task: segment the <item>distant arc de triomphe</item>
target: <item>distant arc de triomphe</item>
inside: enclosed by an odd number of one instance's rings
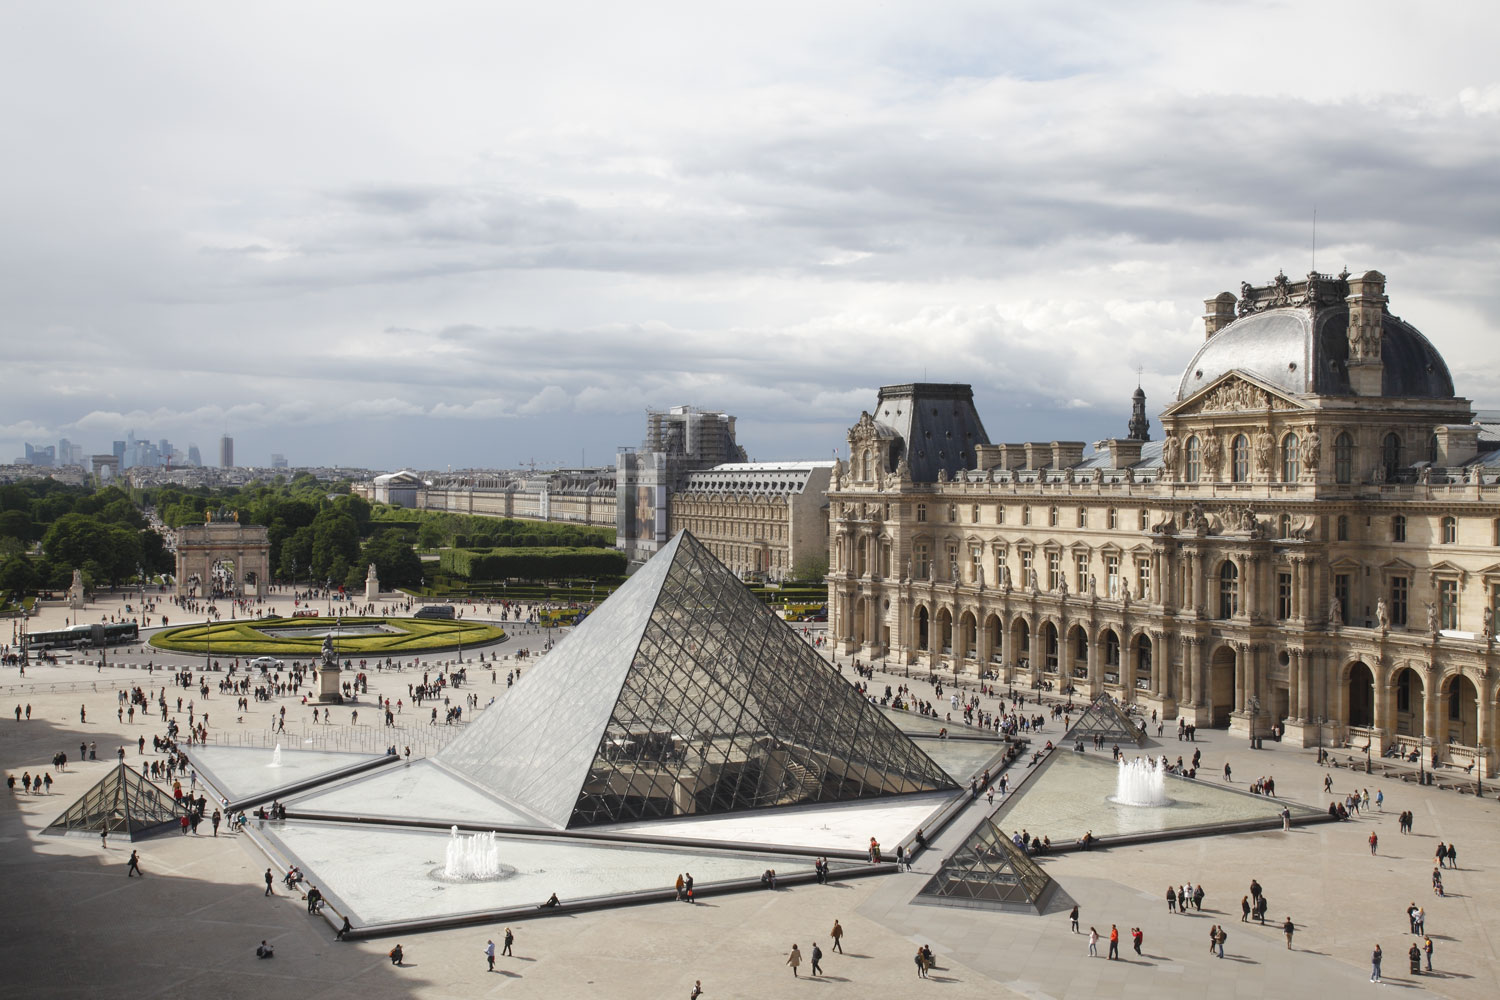
[[[233,578],[235,595],[265,597],[270,573],[269,561],[270,551],[267,527],[260,525],[243,525],[229,516],[216,517],[212,513],[203,525],[177,528],[176,577],[179,596],[188,594],[189,581],[197,576],[200,594],[206,594],[213,567],[229,561],[234,567]]]

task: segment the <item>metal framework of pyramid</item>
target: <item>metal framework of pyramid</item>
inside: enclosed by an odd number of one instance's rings
[[[978,908],[991,908],[1042,912],[1056,884],[1028,855],[1014,844],[988,817],[980,825],[919,892],[917,901]]]
[[[436,760],[550,826],[561,828],[782,806],[847,801],[956,787],[950,777],[756,597],[691,534],[682,531],[506,695],[437,756]]]
[[[178,825],[183,810],[170,795],[121,761],[70,806],[60,817],[44,829],[44,833],[60,835],[75,832],[123,834],[132,839]]]
[[[1129,742],[1139,746],[1145,743],[1145,729],[1135,724],[1111,695],[1106,693],[1100,695],[1079,717],[1068,733],[1075,738],[1101,736],[1108,742]]]

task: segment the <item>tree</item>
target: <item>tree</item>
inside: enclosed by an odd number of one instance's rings
[[[411,546],[396,533],[388,532],[376,536],[366,543],[362,555],[362,565],[366,567],[373,562],[382,587],[386,588],[418,586],[423,575],[421,561]]]
[[[35,528],[27,511],[15,509],[7,509],[0,513],[0,537],[13,538],[23,541],[31,541],[35,539]]]
[[[829,561],[826,551],[800,557],[792,568],[791,581],[802,583],[818,583],[823,581],[828,571]]]
[[[39,589],[41,577],[31,560],[22,554],[10,558],[0,565],[0,592],[12,592],[18,595],[34,593]]]
[[[440,525],[434,521],[427,521],[421,524],[418,533],[418,546],[423,549],[435,549],[441,547],[445,539],[444,533]]]

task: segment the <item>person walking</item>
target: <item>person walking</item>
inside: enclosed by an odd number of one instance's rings
[[[799,975],[798,971],[802,958],[798,945],[794,943],[786,960],[785,964],[791,967],[795,978]]]
[[[264,876],[265,886],[266,886],[264,895],[269,897],[273,895],[273,888],[274,878],[269,867],[265,872]]]
[[[696,980],[695,985],[689,996],[689,1000],[698,1000],[698,998],[702,996],[703,992],[701,984],[701,980]]]
[[[1248,922],[1251,911],[1251,904],[1248,895],[1243,897],[1241,906],[1242,912],[1242,922]]]
[[[216,838],[222,818],[221,812],[216,808],[211,816],[211,820],[213,831],[213,836]]]
[[[1227,782],[1232,782],[1232,772],[1230,764],[1227,761],[1224,766],[1224,780]]]
[[[833,941],[832,950],[843,954],[843,950],[841,944],[841,940],[844,935],[840,922],[836,919],[830,933],[830,935]]]
[[[1378,839],[1377,835],[1373,830],[1368,837],[1370,849],[1372,856],[1376,854]]]
[[[143,873],[139,867],[139,857],[137,851],[133,850],[128,860],[127,874],[127,878],[137,875],[143,877]]]
[[[1382,950],[1378,942],[1374,947],[1371,958],[1372,966],[1372,970],[1370,982],[1381,983],[1381,972]]]
[[[493,972],[495,959],[495,945],[492,939],[488,940],[484,950],[488,967],[487,971]]]
[[[1295,927],[1291,918],[1288,915],[1282,927],[1286,942],[1286,946],[1288,950],[1292,950],[1292,943]]]
[[[1079,907],[1075,904],[1070,913],[1070,921],[1072,933],[1079,934]]]
[[[820,964],[823,953],[815,941],[810,954],[810,974],[814,976],[820,976],[822,972]]]
[[[1088,952],[1090,957],[1097,957],[1097,947],[1099,936],[1096,928],[1091,926],[1090,932],[1088,938]]]
[[[514,957],[512,949],[514,940],[514,934],[511,928],[506,927],[503,938],[503,944],[502,955]]]
[[[1109,949],[1108,960],[1118,960],[1118,956],[1119,934],[1117,925],[1112,924],[1109,936]]]

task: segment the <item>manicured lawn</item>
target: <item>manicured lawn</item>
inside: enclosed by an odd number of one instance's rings
[[[260,630],[305,627],[321,633],[332,625],[333,619],[271,618],[184,626],[163,631],[151,637],[150,644],[161,649],[180,652],[230,655],[271,656],[280,658],[315,657],[322,651],[322,636],[284,637],[269,635]],[[403,618],[343,618],[345,625],[383,624],[397,631],[386,634],[341,637],[334,640],[335,650],[342,656],[402,655],[415,652],[442,650],[498,642],[506,636],[501,628],[477,622]]]

